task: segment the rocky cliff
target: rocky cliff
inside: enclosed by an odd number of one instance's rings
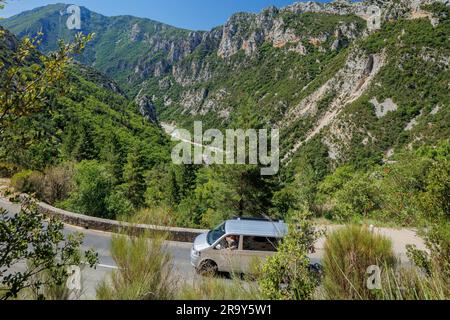
[[[334,163],[344,162],[365,153],[370,157],[378,157],[392,148],[418,143],[446,133],[438,130],[447,119],[446,106],[449,98],[442,93],[449,89],[448,78],[449,44],[448,0],[398,0],[392,1],[374,0],[354,2],[340,0],[328,3],[301,2],[282,8],[270,7],[258,14],[240,13],[234,15],[223,25],[208,31],[183,30],[150,20],[131,17],[105,17],[82,8],[83,32],[96,32],[96,37],[80,61],[90,65],[114,78],[131,98],[135,97],[142,115],[155,123],[158,118],[188,125],[194,120],[201,119],[206,126],[225,127],[232,126],[279,127],[282,131],[282,150],[286,163],[310,145],[320,145]],[[60,27],[63,22],[60,13],[65,5],[54,5],[34,10],[5,20],[1,23],[19,35],[32,34],[42,29],[48,35],[43,43],[43,51],[52,50],[56,37],[69,38],[74,34]]]

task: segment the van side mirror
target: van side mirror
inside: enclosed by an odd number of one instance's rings
[[[214,248],[217,250],[222,250],[222,246],[223,245],[219,244]]]

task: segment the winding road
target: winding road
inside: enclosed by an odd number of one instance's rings
[[[110,253],[110,247],[112,234],[104,232],[89,230],[68,225],[65,225],[64,233],[67,235],[74,233],[82,233],[84,236],[83,250],[94,249],[99,255],[99,263],[96,269],[92,269],[88,267],[84,268],[82,272],[82,280],[83,290],[82,299],[95,299],[95,289],[100,282],[108,278],[113,270],[118,269]],[[175,242],[167,241],[165,245],[173,260],[175,275],[180,279],[179,283],[192,282],[198,277],[190,263],[190,251],[192,244],[188,243]],[[414,230],[402,229],[374,228],[374,232],[380,233],[392,239],[395,254],[400,258],[403,263],[409,263],[406,253],[406,245],[410,244],[415,245],[421,249],[426,249],[423,240],[418,236]],[[326,238],[321,238],[316,245],[316,253],[309,255],[313,263],[319,263],[323,255],[323,246]],[[14,214],[20,211],[20,205],[11,203],[4,199],[0,198],[0,208],[6,209],[8,213]],[[341,226],[326,226],[328,232],[335,230]]]
[[[104,232],[89,230],[72,226],[66,225],[64,231],[65,235],[76,233],[81,233],[85,236],[82,250],[94,249],[99,255],[99,263],[96,269],[92,269],[88,267],[84,268],[82,272],[83,292],[82,298],[87,299],[95,299],[95,287],[103,280],[108,278],[112,271],[117,268],[115,263],[110,254],[110,247],[112,234]],[[166,244],[167,249],[172,255],[174,266],[174,270],[180,277],[186,281],[191,281],[197,276],[190,263],[190,251],[192,244],[188,243],[172,242],[168,241]],[[6,210],[11,214],[19,213],[20,205],[11,203],[5,200],[0,198],[0,207]]]

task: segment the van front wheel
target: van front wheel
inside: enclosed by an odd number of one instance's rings
[[[205,260],[207,261],[203,261],[197,271],[198,274],[204,276],[213,276],[217,274],[218,268],[217,264],[214,261],[210,260]]]

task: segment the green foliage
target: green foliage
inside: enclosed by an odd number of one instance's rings
[[[93,216],[105,218],[113,218],[113,213],[108,211],[108,206],[111,206],[108,199],[111,195],[113,190],[113,178],[104,165],[101,164],[96,161],[91,161],[85,160],[75,166],[74,181],[75,187],[66,203],[67,208],[78,212]]]
[[[330,206],[332,215],[335,219],[343,221],[359,220],[363,218],[373,218],[383,221],[393,221],[405,225],[415,225],[420,224],[424,221],[430,221],[434,222],[448,219],[449,168],[448,163],[448,141],[442,141],[434,148],[424,148],[414,151],[407,151],[397,156],[397,161],[381,166],[376,166],[367,171],[352,172],[352,167],[343,167],[337,170],[334,174],[327,177],[319,186],[318,200]]]
[[[450,262],[448,258],[450,253],[450,222],[448,219],[442,222],[433,224],[425,234],[425,241],[428,251],[421,251],[413,246],[408,246],[408,256],[416,265],[426,272],[428,276],[442,276],[447,279],[450,275]],[[447,285],[448,292],[450,295],[450,287]]]
[[[323,259],[324,273],[323,285],[327,298],[336,300],[375,299],[377,293],[367,288],[367,281],[368,279],[367,268],[373,265],[383,268],[394,267],[396,263],[391,241],[383,236],[373,233],[365,227],[355,226],[348,226],[343,229],[336,231],[328,236],[324,248],[324,255]]]
[[[290,184],[279,191],[274,193],[272,201],[273,206],[276,213],[279,218],[283,218],[287,216],[293,210],[299,210],[303,201],[306,200],[302,196],[301,190],[299,190],[298,185]]]
[[[338,191],[348,182],[354,177],[355,173],[355,169],[350,166],[343,166],[338,168],[331,174],[325,177],[325,179],[320,183],[318,187],[318,191],[321,196],[328,196],[332,195]]]
[[[17,192],[26,193],[35,193],[38,189],[38,185],[42,179],[42,175],[37,172],[30,170],[24,170],[14,175],[11,179],[11,185]]]
[[[318,283],[317,279],[310,269],[311,262],[308,255],[314,247],[315,242],[322,233],[315,231],[309,219],[311,214],[298,212],[292,216],[292,220],[289,226],[289,232],[287,236],[278,247],[278,251],[273,257],[269,257],[262,269],[259,281],[262,294],[265,299],[276,300],[307,300],[312,299]]]
[[[125,188],[127,189],[126,194],[135,208],[141,208],[144,204],[144,196],[147,188],[146,183],[146,172],[149,168],[146,154],[147,150],[141,145],[137,145],[128,155],[127,162],[124,168],[124,176]]]
[[[437,220],[450,220],[450,203],[449,199],[450,191],[450,163],[447,158],[446,160],[441,160],[435,161],[427,173],[424,184],[425,186],[425,192],[422,193],[419,200],[427,218]]]
[[[123,235],[113,236],[111,244],[111,254],[118,267],[112,274],[111,281],[106,281],[99,285],[97,289],[97,298],[101,300],[168,300],[174,297],[176,290],[176,279],[172,272],[172,260],[163,243],[164,238],[154,238],[150,239],[144,236],[133,238],[129,238]]]
[[[320,13],[312,13],[308,12],[300,14],[288,11],[285,11],[282,15],[284,21],[288,27],[293,28],[298,35],[318,36],[327,33],[333,33],[337,25],[347,23],[355,23],[359,31],[365,30],[366,24],[364,20],[354,15],[339,15]]]
[[[220,301],[233,300],[237,301],[260,300],[261,296],[258,286],[253,283],[246,282],[236,278],[233,278],[229,281],[222,279],[217,279],[209,277],[204,277],[201,279],[197,279],[191,284],[187,284],[181,288],[180,292],[177,297],[179,300],[211,300]]]
[[[448,283],[448,277],[446,278],[444,274],[437,273],[430,276],[424,275],[421,271],[414,268],[408,268],[402,267],[396,270],[389,268],[382,273],[382,288],[378,294],[377,300],[407,300],[405,301],[417,300],[421,301],[428,300],[443,300],[448,301],[450,294],[450,289]]]
[[[259,216],[267,214],[270,206],[270,200],[272,196],[272,184],[270,180],[260,175],[260,168],[256,166],[242,165],[235,165],[233,166],[217,166],[204,168],[198,172],[196,188],[194,191],[194,199],[188,198],[179,206],[188,205],[194,203],[194,209],[196,213],[193,222],[206,227],[212,227],[225,219],[237,216]],[[204,221],[194,220],[200,218]],[[186,214],[190,213],[187,209]],[[208,212],[206,216],[203,215]]]
[[[53,218],[48,221],[37,209],[33,203],[25,203],[19,214],[9,217],[3,209],[0,214],[0,300],[15,298],[25,289],[31,286],[38,293],[43,287],[61,285],[67,278],[67,267],[77,265],[86,262],[92,267],[98,262],[97,254],[92,251],[87,251],[83,254],[79,251],[82,243],[82,235],[70,235],[65,237],[63,233],[63,223]],[[35,277],[45,272],[45,282],[36,281]],[[27,266],[24,271],[17,271],[7,272],[7,270],[22,270],[14,268],[23,264]],[[38,294],[38,299],[47,298],[41,294]]]
[[[42,41],[38,38],[31,39],[28,37],[23,38],[18,48],[12,52],[9,58],[12,63],[6,64],[0,61],[1,78],[0,79],[0,129],[2,133],[4,128],[14,122],[20,117],[39,112],[45,107],[47,100],[45,96],[45,92],[50,89],[56,89],[62,92],[64,88],[60,86],[66,75],[65,71],[70,61],[72,54],[81,53],[87,42],[91,40],[91,35],[85,36],[80,33],[75,36],[75,42],[72,44],[66,44],[62,41],[58,41],[58,50],[47,56],[39,56],[40,61],[36,61],[36,49]],[[7,36],[6,31],[2,28],[0,31],[0,40],[4,41]],[[43,36],[39,32],[37,36]]]
[[[147,188],[145,194],[145,202],[148,207],[166,206],[164,205],[175,207],[179,202],[179,188],[173,168],[160,165],[161,166],[157,166],[148,172],[147,179]]]
[[[355,216],[361,216],[367,218],[369,213],[379,209],[379,193],[378,191],[371,182],[374,179],[367,174],[359,174],[353,178],[350,182],[346,183],[344,188],[336,192],[334,199],[336,204],[335,208],[335,217],[339,220],[349,220]]]
[[[118,187],[110,193],[106,200],[106,208],[109,217],[114,218],[121,216],[129,216],[133,215],[136,211],[132,203],[126,195],[127,191],[121,190],[123,188]]]

